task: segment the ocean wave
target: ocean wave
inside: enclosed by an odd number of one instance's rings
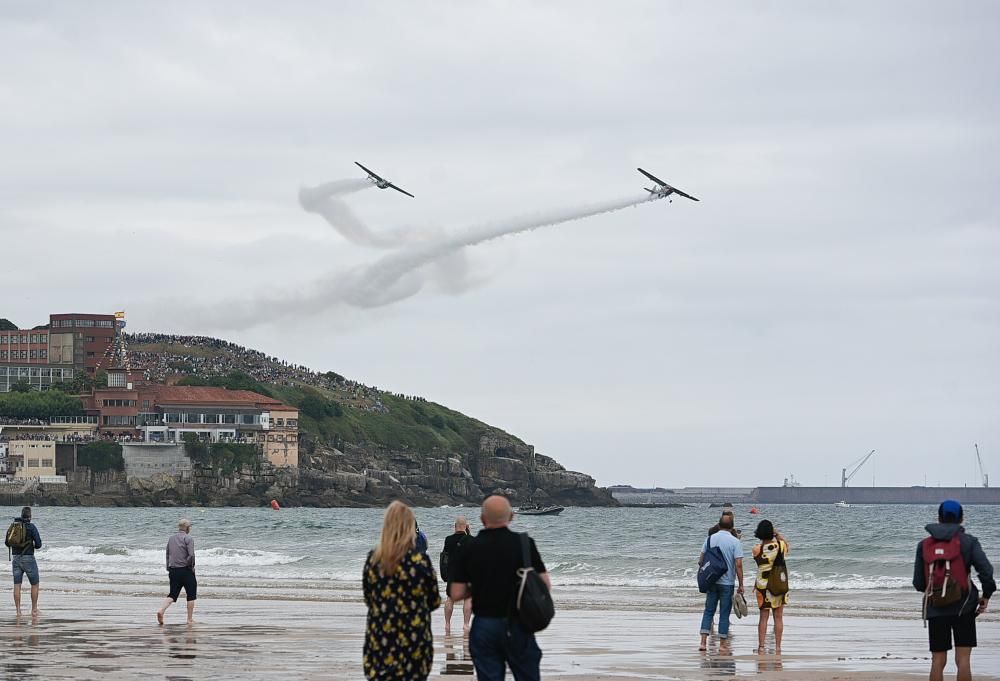
[[[165,565],[165,550],[133,548],[117,545],[81,546],[71,546],[47,548],[44,552],[40,551],[38,556],[49,563],[61,563],[103,565],[154,565],[158,567]],[[198,566],[253,567],[263,567],[294,564],[304,560],[304,556],[292,556],[275,552],[219,547],[196,551]]]
[[[620,587],[686,589],[697,589],[693,570],[689,576],[617,575],[584,574],[569,572],[552,571],[553,582],[560,585],[588,587]],[[910,580],[905,578],[890,576],[833,575],[824,576],[797,575],[793,572],[789,580],[791,588],[814,591],[860,591],[913,589]],[[753,577],[747,579],[748,589],[753,583]]]

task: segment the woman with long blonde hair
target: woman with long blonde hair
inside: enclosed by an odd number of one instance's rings
[[[400,501],[393,501],[386,510],[379,540],[375,549],[368,554],[363,573],[363,592],[368,611],[363,661],[366,679],[425,680],[431,672],[433,657],[433,636],[431,630],[431,614],[441,603],[436,575],[429,558],[416,548],[416,520],[413,511]]]

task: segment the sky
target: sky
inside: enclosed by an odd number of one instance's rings
[[[460,2],[334,3],[0,2],[0,233],[4,279],[0,314],[25,327],[46,322],[49,312],[127,312],[129,330],[215,335],[303,364],[441,403],[505,429],[603,485],[778,485],[789,474],[804,484],[839,484],[841,468],[875,448],[876,455],[851,484],[977,484],[973,442],[1000,481],[1000,121],[1000,60],[995,38],[1000,6],[991,2],[936,3]],[[405,262],[413,251],[354,243],[300,203],[300,189],[360,177],[356,159],[417,196],[373,189],[338,197],[375,234],[418,233],[430,249],[455,235],[643,195],[638,165],[701,199],[654,202],[451,250],[445,265],[432,258],[392,282],[378,305],[360,304],[342,288],[384,258]]]

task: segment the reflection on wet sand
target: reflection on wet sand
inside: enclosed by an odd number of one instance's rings
[[[444,656],[444,663],[441,669],[441,675],[471,675],[475,672],[468,646],[468,640],[463,636],[447,636],[443,638],[443,643],[440,651],[435,651],[435,656],[439,657],[443,652]]]
[[[733,656],[730,642],[719,641],[717,648],[710,642],[708,652],[701,652],[701,669],[709,672],[708,678],[721,678],[735,676],[737,671],[736,662]]]
[[[778,657],[760,656],[757,661],[757,674],[763,674],[773,672],[779,672],[783,671],[783,666],[782,659]]]
[[[172,631],[168,628],[164,626],[163,636],[164,642],[167,648],[169,657],[176,659],[192,660],[196,659],[197,655],[196,647],[197,641],[194,631],[194,625],[184,625],[183,631],[176,629]]]
[[[343,681],[360,678],[366,609],[359,599],[353,602],[291,601],[276,599],[211,599],[207,590],[199,606],[200,621],[190,627],[181,623],[158,626],[154,616],[160,597],[49,592],[44,613],[34,622],[0,612],[0,638],[7,643],[0,661],[0,679],[56,681],[99,678],[103,681],[131,681],[137,679],[270,681],[278,677],[286,681]],[[551,627],[539,635],[543,675],[582,681],[604,678],[707,680],[751,676],[760,681],[828,681],[832,679],[899,679],[898,672],[926,679],[926,634],[918,620],[885,622],[860,618],[794,618],[795,626],[786,630],[784,658],[753,654],[757,627],[735,625],[735,635],[726,647],[714,638],[706,654],[699,654],[691,633],[698,630],[696,613],[644,613],[564,608]],[[442,637],[440,616],[435,619],[435,675],[474,677],[468,643],[462,636]],[[983,626],[977,656],[977,679],[997,678],[995,670],[1000,669],[1000,630]],[[627,626],[608,625],[627,621]]]

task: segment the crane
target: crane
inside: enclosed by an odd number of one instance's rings
[[[982,459],[978,449],[978,444],[974,443],[979,469],[981,476],[982,481],[982,485],[985,489],[989,487],[989,477],[984,468]]]
[[[874,454],[876,450],[873,449],[866,455],[842,469],[842,487],[846,488],[848,483],[868,461]],[[847,472],[850,467],[850,473]]]

